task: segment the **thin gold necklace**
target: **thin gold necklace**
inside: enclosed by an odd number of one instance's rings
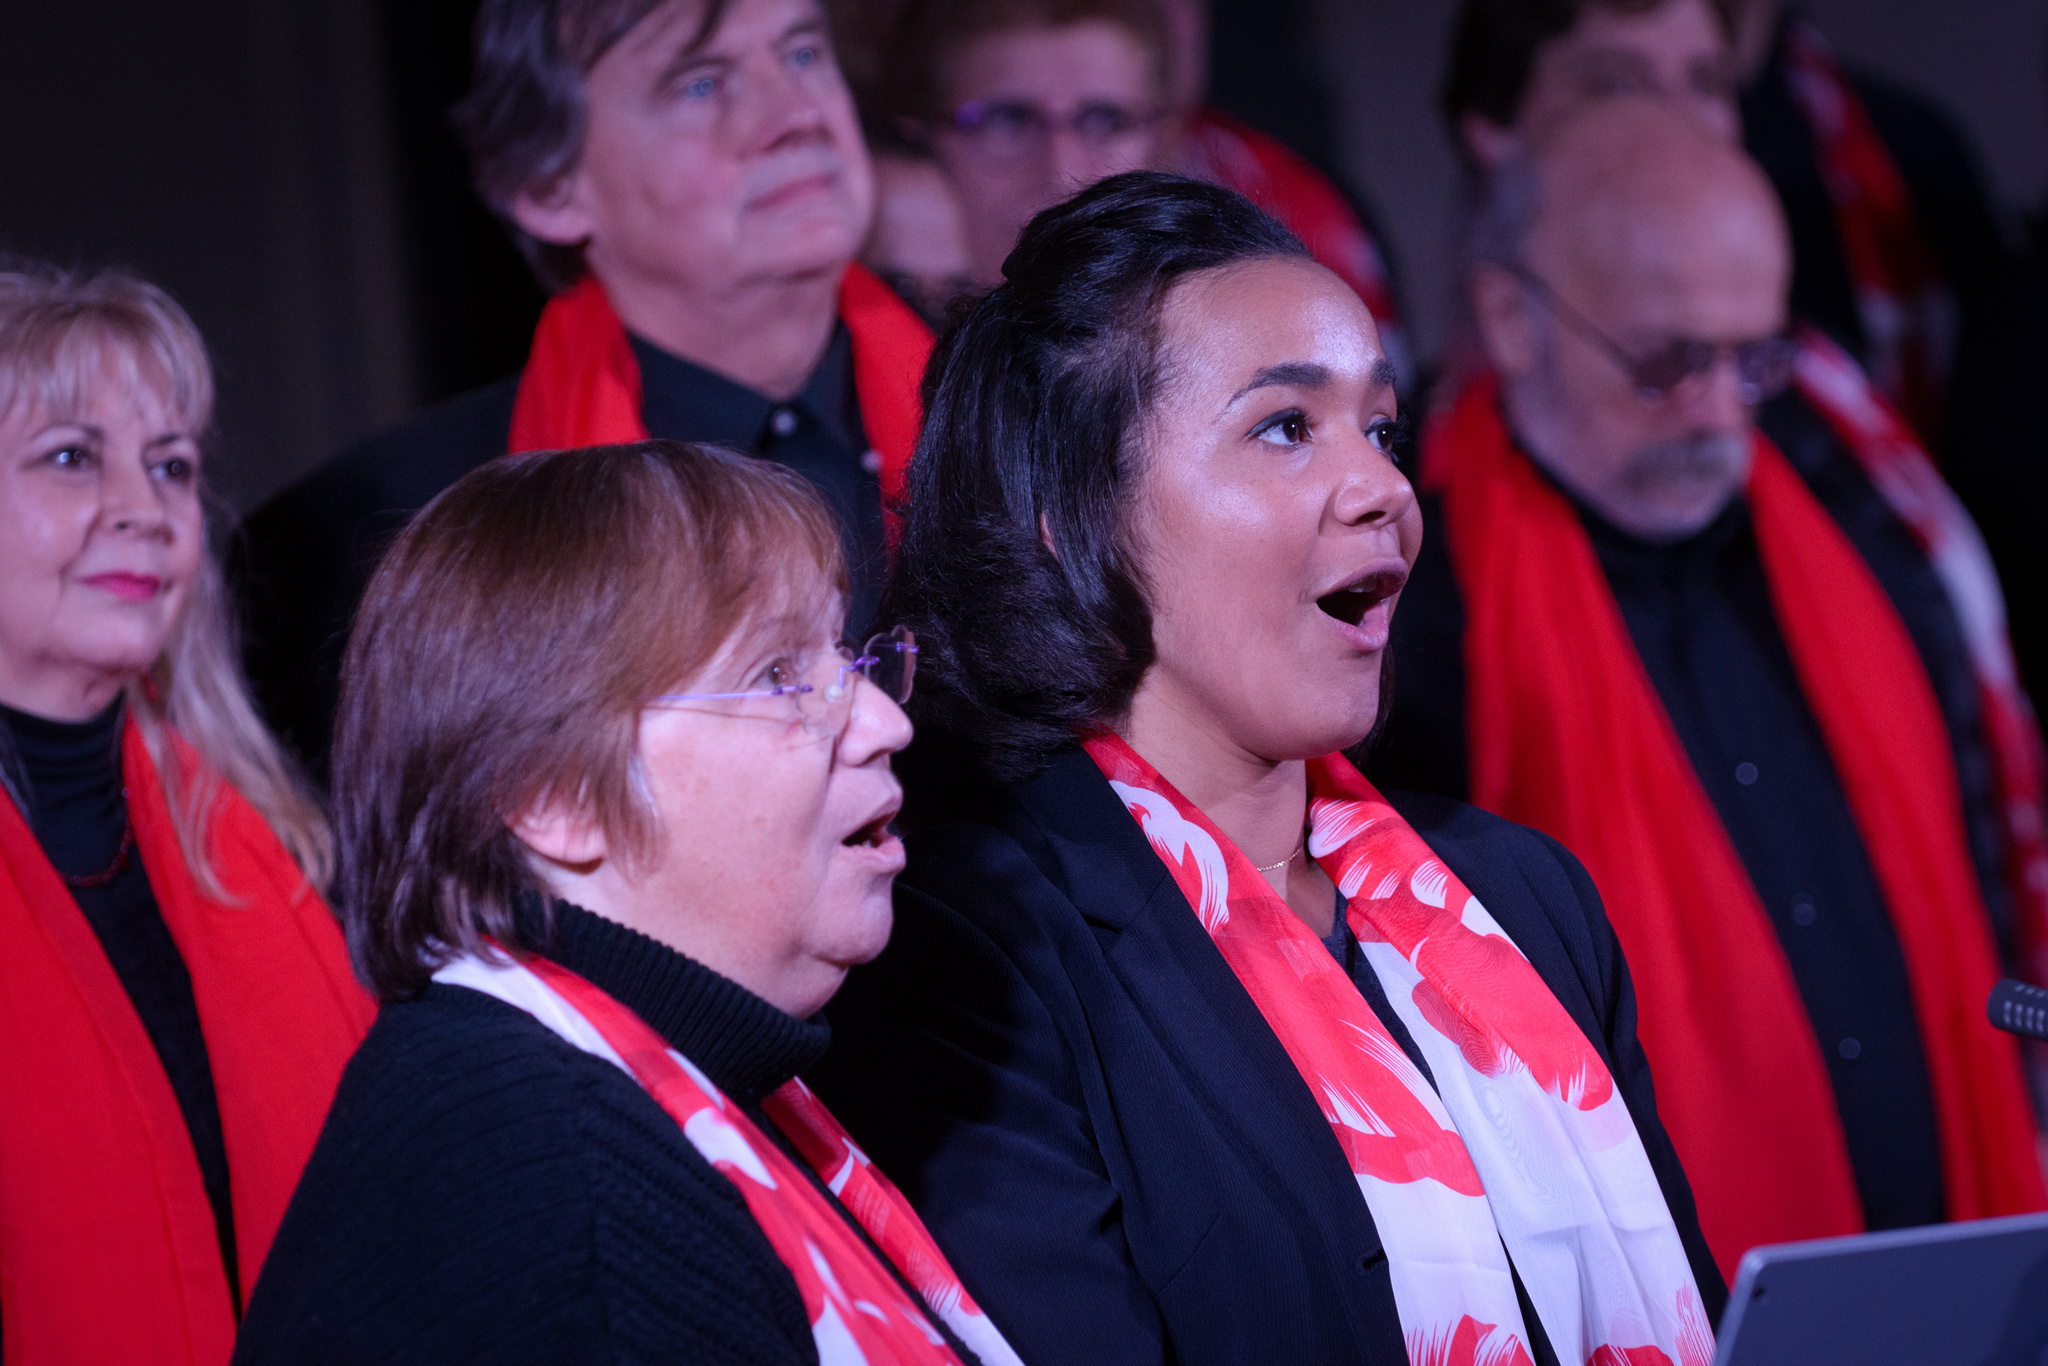
[[[1305,845],[1306,831],[1304,828],[1302,839],[1286,858],[1273,864],[1264,866],[1255,866],[1255,870],[1262,874],[1276,870],[1292,862],[1295,857],[1301,853]]]

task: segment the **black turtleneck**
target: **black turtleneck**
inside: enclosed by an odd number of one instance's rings
[[[417,1001],[387,1005],[342,1079],[333,1108],[254,1291],[237,1347],[236,1362],[333,1362],[398,1359],[505,1364],[557,1362],[815,1363],[816,1350],[795,1284],[731,1183],[709,1165],[635,1080],[612,1064],[573,1047],[523,1012],[481,993],[436,982]],[[703,965],[635,931],[561,902],[545,930],[536,915],[521,915],[520,937],[631,1008],[787,1148],[760,1108],[761,1099],[823,1056],[831,1037],[825,1023],[794,1018]]]
[[[15,751],[14,780],[23,786],[30,826],[59,875],[74,879],[118,870],[104,885],[70,887],[71,894],[90,925],[154,1047],[181,1110],[211,1207],[231,1295],[240,1303],[228,1162],[215,1087],[188,969],[155,900],[139,851],[133,847],[119,755],[124,708],[119,698],[98,716],[80,723],[58,722],[0,705],[0,722],[11,735]]]

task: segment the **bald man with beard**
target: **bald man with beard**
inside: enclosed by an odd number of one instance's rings
[[[1593,872],[1634,972],[1661,1105],[1698,1196],[1703,1226],[1727,1275],[1750,1245],[2041,1208],[2042,1182],[2017,1050],[1983,1020],[2006,904],[1984,726],[1958,619],[1928,558],[1824,420],[1789,389],[1796,354],[1787,338],[1787,230],[1768,181],[1740,151],[1661,101],[1602,101],[1496,173],[1476,228],[1469,294],[1490,370],[1465,387],[1424,441],[1425,545],[1394,622],[1395,699],[1369,773],[1380,786],[1433,789],[1545,830],[1569,846]]]

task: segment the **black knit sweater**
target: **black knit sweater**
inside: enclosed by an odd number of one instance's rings
[[[703,1363],[814,1363],[818,1358],[796,1287],[732,1183],[708,1164],[635,1080],[610,1063],[574,1048],[524,1012],[476,991],[434,983],[418,1001],[385,1006],[345,1073],[327,1122],[256,1285],[238,1342],[235,1362]],[[712,971],[634,931],[560,903],[548,955],[631,1007],[771,1133],[758,1101],[826,1051],[828,1028],[789,1016]]]

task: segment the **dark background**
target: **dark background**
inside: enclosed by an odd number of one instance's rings
[[[86,0],[44,4],[10,4],[0,45],[0,247],[85,264],[124,263],[167,286],[194,314],[214,350],[221,384],[218,490],[243,509],[355,440],[429,402],[518,367],[540,299],[517,255],[472,194],[445,113],[465,84],[470,0]],[[1215,102],[1294,143],[1369,198],[1387,232],[1413,324],[1426,349],[1440,336],[1449,271],[1455,172],[1432,104],[1453,0],[1217,0]],[[1804,5],[1848,58],[1913,84],[1949,108],[1974,138],[2015,231],[2048,180],[2048,0],[1810,0]]]

